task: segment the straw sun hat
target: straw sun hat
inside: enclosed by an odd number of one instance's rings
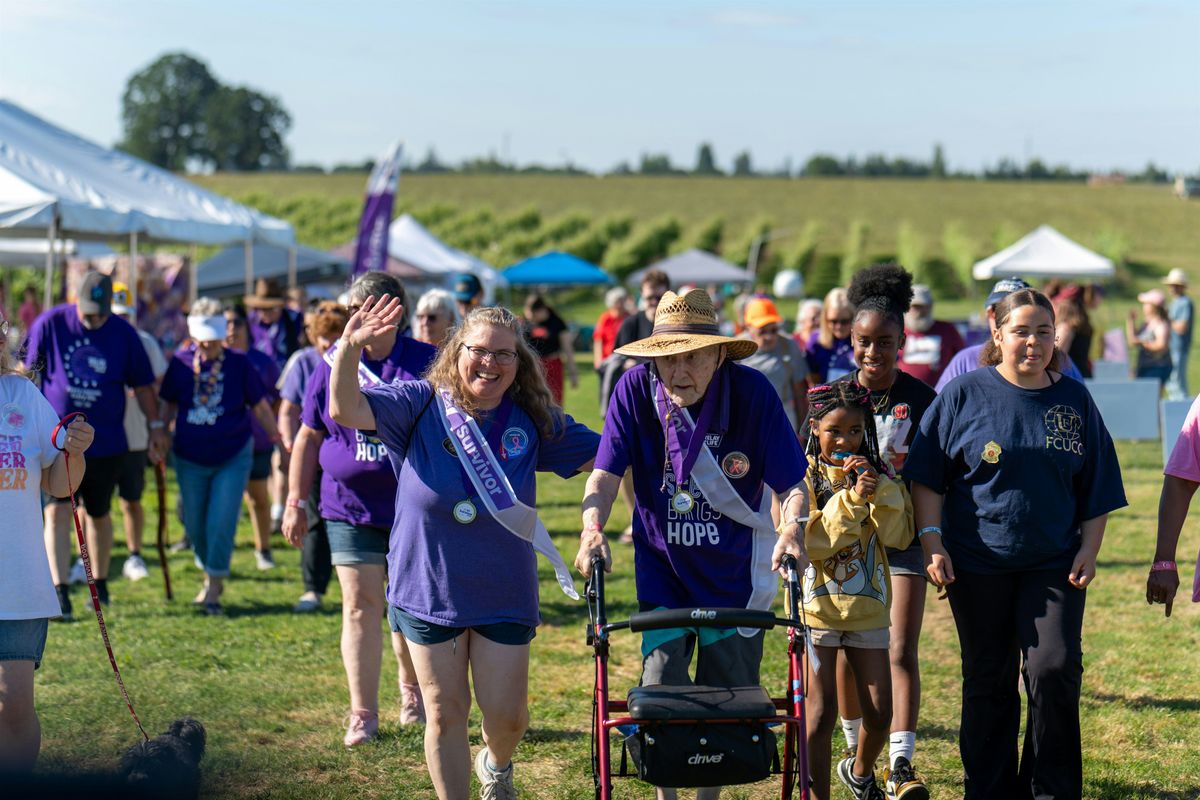
[[[676,355],[715,345],[726,345],[729,359],[736,360],[751,356],[757,349],[757,344],[749,340],[733,338],[721,335],[718,327],[716,311],[707,293],[700,289],[694,289],[681,296],[669,291],[663,295],[656,310],[653,329],[650,336],[617,349],[617,353],[630,357],[649,358]]]

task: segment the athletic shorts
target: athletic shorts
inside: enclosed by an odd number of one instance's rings
[[[359,525],[337,520],[325,519],[325,525],[333,565],[351,565],[372,564],[385,566],[389,543],[390,531],[363,525]]]
[[[734,629],[698,628],[646,632],[650,634],[669,634],[681,630],[686,632],[655,644],[643,657],[641,685],[689,685],[694,682],[689,676],[689,669],[699,641],[694,683],[698,685],[725,687],[743,687],[760,685],[760,669],[763,645],[763,631],[757,631],[752,637],[743,637]],[[648,646],[644,636],[643,651]]]
[[[814,646],[836,648],[879,649],[888,650],[890,642],[889,629],[884,628],[855,631],[843,631],[815,628],[811,628],[811,640]]]
[[[82,504],[88,516],[95,518],[107,516],[111,510],[112,497],[120,476],[126,454],[122,453],[118,455],[92,458],[85,455],[86,470],[76,493],[76,501]],[[54,498],[54,502],[67,503],[70,498]]]
[[[44,652],[48,630],[48,618],[22,620],[0,620],[0,661],[34,661],[35,669],[39,668]]]
[[[146,479],[145,475],[148,463],[147,451],[143,450],[127,452],[122,459],[121,468],[117,484],[118,494],[121,499],[128,502],[139,502],[144,494]]]
[[[271,463],[273,450],[265,450],[260,452],[254,452],[252,456],[252,464],[249,476],[249,480],[264,480],[270,477],[272,467]]]
[[[456,638],[467,631],[467,627],[446,626],[420,619],[396,607],[389,604],[388,619],[393,632],[401,633],[408,641],[416,644],[428,646],[440,644]],[[536,627],[513,622],[501,622],[474,626],[469,629],[498,644],[517,646],[528,645],[536,635]]]
[[[892,575],[912,575],[926,578],[923,549],[915,538],[911,546],[903,550],[895,550],[888,548],[886,552],[890,571]]]

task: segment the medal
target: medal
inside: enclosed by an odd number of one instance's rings
[[[477,510],[474,504],[471,500],[467,499],[459,502],[454,506],[453,513],[454,519],[461,524],[469,524],[474,521],[477,515]]]
[[[681,515],[686,515],[694,508],[695,502],[693,496],[687,491],[679,490],[673,496],[671,502],[672,507],[675,512]]]

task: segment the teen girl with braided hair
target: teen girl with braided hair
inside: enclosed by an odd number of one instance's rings
[[[898,474],[903,467],[910,444],[925,413],[937,396],[926,383],[898,369],[898,358],[905,344],[904,318],[913,298],[913,277],[905,268],[891,263],[873,265],[855,274],[847,293],[856,310],[850,336],[857,369],[843,379],[867,390],[882,459]],[[920,701],[920,683],[918,645],[925,606],[927,580],[921,546],[914,538],[907,548],[887,550],[892,595],[889,648],[893,707],[884,790],[889,800],[928,800],[928,788],[912,766]],[[845,657],[838,657],[839,707],[849,750],[855,749],[861,724],[854,673]]]
[[[806,448],[811,514],[804,541],[811,563],[805,573],[803,585],[804,608],[812,627],[812,641],[821,666],[809,665],[808,727],[807,734],[813,798],[824,800],[830,797],[831,741],[837,718],[837,659],[843,655],[853,669],[863,722],[856,750],[837,765],[838,776],[858,800],[883,800],[872,767],[886,743],[893,710],[888,652],[891,594],[886,547],[907,547],[913,536],[912,509],[908,494],[881,455],[869,390],[852,381],[840,381],[815,387],[809,391],[809,436]]]

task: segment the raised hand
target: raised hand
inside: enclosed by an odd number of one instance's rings
[[[404,310],[399,298],[385,294],[379,298],[370,297],[365,300],[360,308],[351,316],[342,334],[341,341],[350,347],[361,348],[367,347],[393,331],[402,317]]]

